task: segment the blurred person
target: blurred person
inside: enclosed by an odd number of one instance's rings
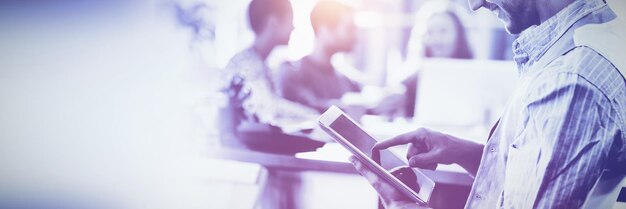
[[[348,105],[341,102],[342,96],[349,92],[361,92],[360,84],[350,79],[336,70],[331,63],[332,56],[338,53],[352,51],[357,39],[354,18],[355,13],[354,8],[335,1],[320,1],[315,6],[310,15],[311,22],[315,36],[315,47],[312,53],[295,62],[281,64],[279,80],[280,91],[285,98],[313,108],[322,112],[332,105],[336,105],[358,115],[368,111],[372,113],[386,113],[389,109],[393,110],[397,109],[393,101],[399,101],[397,97],[390,96],[381,103],[374,107],[364,107],[367,105]]]
[[[313,108],[321,112],[328,108],[331,104],[340,104],[339,100],[346,92],[359,92],[360,86],[345,76],[337,72],[331,63],[331,58],[335,53],[351,51],[356,43],[355,25],[353,21],[354,9],[338,2],[330,1],[321,1],[315,5],[310,15],[311,22],[315,35],[315,47],[312,53],[293,63],[285,63],[281,66],[279,82],[282,94],[285,98]]]
[[[269,55],[275,47],[288,44],[293,27],[293,15],[292,6],[289,0],[252,0],[248,8],[248,17],[250,26],[255,35],[253,45],[237,54],[230,61],[225,69],[231,83],[230,90],[235,92],[231,97],[237,98],[234,103],[237,107],[236,111],[244,113],[241,119],[239,114],[231,115],[231,120],[245,120],[247,125],[253,124],[253,128],[247,131],[252,134],[245,134],[239,133],[236,139],[242,142],[248,148],[259,151],[293,155],[293,149],[301,148],[302,141],[277,132],[273,128],[268,131],[261,127],[268,125],[281,128],[303,122],[312,122],[318,115],[316,111],[300,104],[283,99],[276,90],[275,80],[271,70],[266,63]],[[298,173],[286,172],[278,170],[269,169],[265,185],[257,203],[263,208],[299,208],[300,188],[301,181]]]
[[[408,45],[407,61],[406,65],[412,68],[419,65],[419,61],[424,58],[442,58],[465,59],[473,59],[473,54],[468,41],[464,25],[459,15],[460,10],[455,3],[448,1],[436,1],[430,1],[423,5],[417,14],[417,20],[412,29]],[[405,87],[405,113],[407,117],[413,117],[414,113],[419,73],[415,72],[406,78],[402,83]]]
[[[232,77],[228,80],[239,79],[243,81],[242,91],[250,94],[242,103],[243,108],[247,119],[262,123],[278,126],[289,125],[295,122],[314,120],[317,115],[316,111],[307,107],[281,98],[277,93],[273,75],[266,62],[269,55],[276,46],[289,44],[288,43],[293,27],[293,13],[291,3],[287,0],[253,0],[250,4],[248,10],[248,15],[250,26],[255,35],[253,45],[237,54],[229,61],[225,71]]]
[[[481,144],[424,128],[409,132],[379,143],[373,149],[382,149],[403,144],[409,144],[408,156],[409,164],[415,167],[457,163],[475,178],[465,208],[580,208],[585,204],[590,191],[606,168],[622,174],[626,173],[626,84],[625,79],[626,63],[620,58],[626,38],[624,24],[603,0],[526,1],[504,0],[491,1],[468,0],[473,11],[483,7],[492,11],[501,19],[510,34],[520,34],[513,46],[519,70],[519,85],[503,115],[491,130],[486,144]],[[373,184],[388,208],[421,208],[407,199],[355,159],[351,159],[358,171]]]
[[[464,12],[456,3],[446,0],[439,1],[433,0],[424,4],[417,13],[416,20],[411,32],[411,36],[409,41],[408,56],[411,58],[434,57],[450,57],[462,59],[469,59],[473,58],[473,54],[469,45],[464,25],[461,17]]]

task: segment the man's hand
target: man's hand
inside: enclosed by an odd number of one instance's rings
[[[355,167],[358,172],[367,179],[377,192],[381,198],[386,209],[425,209],[426,207],[419,206],[414,202],[407,198],[400,192],[388,183],[379,177],[365,166],[357,159],[351,155],[350,160]]]
[[[407,158],[410,166],[431,169],[435,169],[438,164],[448,164],[457,163],[467,170],[470,174],[475,175],[478,169],[482,155],[484,145],[461,139],[424,128],[420,128],[415,131],[409,132],[378,143],[373,148],[374,152],[394,146],[406,144],[410,144],[407,154]]]

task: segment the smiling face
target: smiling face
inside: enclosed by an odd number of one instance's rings
[[[537,8],[537,3],[541,3],[534,0],[468,0],[472,9],[477,10],[482,7],[486,8],[495,14],[504,24],[507,31],[512,34],[518,34],[533,25],[537,25],[540,23]]]
[[[450,58],[454,57],[455,49],[456,45],[457,47],[458,32],[455,26],[455,24],[451,16],[446,13],[441,13],[432,16],[428,20],[426,24],[426,31],[423,38],[423,44],[427,51],[427,56],[433,57]]]

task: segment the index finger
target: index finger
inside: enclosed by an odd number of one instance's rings
[[[420,137],[422,131],[423,130],[419,129],[418,130],[405,133],[389,139],[384,141],[379,142],[373,146],[372,150],[379,150],[386,149],[390,147],[406,144],[413,142],[419,142],[419,140],[424,137]]]

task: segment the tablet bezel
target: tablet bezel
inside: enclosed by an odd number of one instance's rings
[[[421,205],[427,205],[427,200],[423,200],[418,194],[403,183],[364,153],[341,135],[334,130],[330,125],[338,118],[343,115],[366,134],[373,138],[370,134],[365,131],[361,126],[349,117],[341,110],[337,106],[332,106],[321,115],[318,121],[323,130],[330,134],[336,141],[347,149],[359,159],[377,175],[382,178],[409,198]]]

